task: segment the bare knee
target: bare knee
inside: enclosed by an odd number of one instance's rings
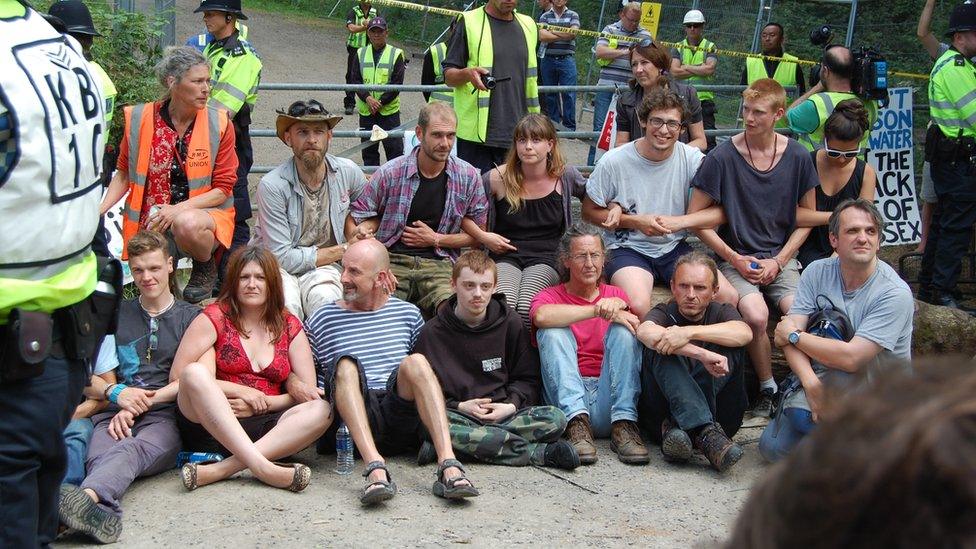
[[[192,241],[198,238],[199,233],[207,228],[202,221],[196,210],[189,210],[181,213],[175,217],[171,228],[174,238],[180,241]]]
[[[359,368],[355,361],[349,358],[343,358],[338,361],[336,365],[335,382],[337,387],[349,384],[353,384],[358,387],[360,383],[360,375]]]
[[[319,430],[324,431],[331,423],[333,418],[331,408],[325,400],[321,399],[318,399],[302,403],[308,418],[305,422],[311,430]]]
[[[198,362],[194,362],[185,366],[180,376],[180,383],[181,387],[190,388],[198,388],[206,384],[214,381],[214,375],[206,365]]]
[[[415,385],[421,381],[434,375],[429,363],[423,355],[418,353],[413,353],[404,358],[400,363],[396,379],[405,381]]]
[[[740,303],[739,311],[742,316],[744,321],[752,328],[754,332],[763,332],[767,329],[769,312],[764,303],[754,303],[750,302],[745,304]]]

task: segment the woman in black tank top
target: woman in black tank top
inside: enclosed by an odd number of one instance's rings
[[[872,201],[875,195],[876,174],[874,169],[858,157],[864,153],[860,146],[860,142],[869,126],[867,111],[858,100],[850,99],[839,103],[824,125],[825,148],[810,153],[821,182],[816,189],[816,212],[800,208],[796,223],[801,227],[813,227],[812,231],[800,249],[797,258],[804,268],[815,260],[830,257],[834,251],[830,243],[828,222],[832,212],[843,201],[860,197]]]
[[[558,282],[555,254],[560,237],[571,223],[571,196],[581,198],[585,192],[585,181],[576,169],[566,165],[560,152],[555,127],[545,115],[529,114],[522,118],[516,126],[506,163],[484,174],[483,179],[490,206],[487,230],[483,230],[467,217],[462,223],[462,228],[488,250],[498,266],[498,291],[504,294],[507,302],[522,316],[525,326],[529,325],[528,311],[533,297],[542,289]]]

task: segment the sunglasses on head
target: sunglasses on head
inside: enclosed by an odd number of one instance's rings
[[[853,150],[846,151],[836,150],[825,146],[824,149],[828,157],[833,158],[838,158],[842,157],[847,158],[852,158],[856,157],[861,154],[862,149],[858,148]]]
[[[657,47],[655,43],[652,39],[648,38],[644,38],[639,41],[631,44],[629,47],[632,50],[636,48],[643,48],[652,47],[656,48]]]
[[[297,101],[293,103],[288,107],[287,114],[293,117],[299,117],[307,115],[325,115],[329,114],[328,112],[322,104],[316,100],[310,100],[308,101]]]

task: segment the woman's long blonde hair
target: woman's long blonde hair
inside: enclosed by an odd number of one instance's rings
[[[521,169],[521,162],[517,152],[517,142],[521,139],[537,139],[553,141],[552,149],[547,158],[547,174],[551,177],[560,177],[565,167],[565,162],[559,147],[559,140],[555,127],[547,116],[536,113],[530,113],[523,117],[517,124],[514,131],[513,142],[506,159],[505,170],[502,176],[505,200],[509,203],[511,212],[517,212],[521,207],[523,203],[522,193],[524,176]]]

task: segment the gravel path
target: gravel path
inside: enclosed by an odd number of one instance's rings
[[[333,474],[334,456],[318,456],[310,449],[298,456],[314,470],[310,487],[300,495],[264,486],[248,474],[186,494],[175,470],[135,483],[124,498],[123,547],[181,547],[420,546],[458,544],[502,547],[507,545],[604,547],[637,544],[649,547],[672,547],[714,543],[726,537],[751,485],[764,469],[755,446],[760,429],[743,429],[736,438],[745,445],[745,456],[730,473],[721,476],[708,468],[703,458],[683,467],[666,464],[654,447],[650,466],[627,466],[618,461],[606,441],[599,441],[599,463],[573,472],[469,464],[469,474],[484,495],[466,504],[449,504],[430,495],[434,466],[417,467],[409,456],[392,459],[392,473],[401,493],[388,504],[367,511],[359,507],[357,496],[363,482],[358,474],[346,477]],[[263,57],[265,82],[341,82],[345,71],[344,29],[336,22],[246,10],[253,40]],[[309,94],[295,92],[261,92],[254,118],[254,128],[273,128],[273,110]],[[256,165],[278,165],[290,152],[275,138],[256,138]],[[177,36],[185,37],[202,27],[198,16],[191,13],[197,2],[178,0]],[[403,96],[403,120],[415,118],[420,106],[420,93]],[[342,110],[340,93],[315,93],[330,109]],[[419,82],[420,62],[415,59],[408,68],[407,82]],[[584,160],[585,148],[574,143],[569,149],[572,162]],[[335,140],[332,151],[340,151],[356,144],[350,140]],[[66,539],[61,545],[83,545],[82,539]],[[348,118],[338,127],[353,128]]]

